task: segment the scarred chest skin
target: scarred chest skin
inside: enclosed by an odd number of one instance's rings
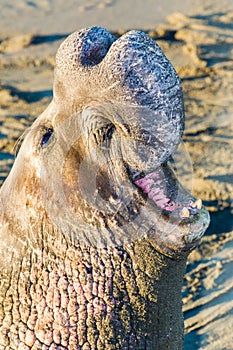
[[[1,311],[1,347],[5,349],[137,349],[181,349],[183,340],[183,319],[181,309],[181,293],[176,291],[181,289],[185,267],[186,254],[176,261],[159,254],[150,242],[145,240],[124,249],[118,248],[97,250],[92,248],[68,247],[63,241],[58,252],[52,252],[46,245],[47,238],[44,234],[42,246],[39,255],[27,248],[27,252],[19,265],[12,261],[12,268],[10,276],[4,276],[4,282],[1,288],[1,297],[3,301]]]

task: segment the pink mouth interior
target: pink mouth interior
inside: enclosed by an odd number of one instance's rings
[[[150,199],[160,208],[171,212],[177,210],[180,206],[167,196],[166,191],[167,193],[167,181],[162,171],[157,170],[134,182],[137,186],[143,190],[143,193],[147,194],[149,199]]]

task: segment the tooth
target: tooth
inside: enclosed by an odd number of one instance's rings
[[[192,208],[197,208],[199,211],[202,207],[202,200],[200,199],[198,199],[194,201],[191,205]]]
[[[199,209],[199,211],[202,207],[202,201],[203,200],[199,199],[197,201],[197,209]]]
[[[189,218],[190,216],[190,212],[189,211],[185,206],[181,211],[179,215],[181,216],[179,217],[185,218]]]

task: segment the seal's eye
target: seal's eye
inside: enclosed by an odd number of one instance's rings
[[[47,128],[41,139],[41,145],[42,147],[46,146],[49,142],[54,131],[52,128],[48,128],[48,130]]]

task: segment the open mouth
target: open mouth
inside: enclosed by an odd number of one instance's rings
[[[202,203],[201,199],[196,199],[181,185],[176,176],[174,172],[168,164],[164,163],[158,168],[152,172],[147,174],[146,175],[142,174],[133,179],[133,182],[142,192],[157,208],[161,210],[163,214],[181,219],[182,221],[187,220],[192,221],[202,208]]]
[[[182,185],[169,163],[165,162],[153,171],[146,174],[141,173],[131,172],[131,180],[138,189],[141,194],[153,208],[154,215],[158,218],[155,220],[156,224],[150,229],[148,236],[152,238],[158,248],[165,254],[169,256],[173,256],[174,252],[191,252],[199,243],[201,238],[209,225],[209,214],[202,204],[201,199],[195,199]]]

